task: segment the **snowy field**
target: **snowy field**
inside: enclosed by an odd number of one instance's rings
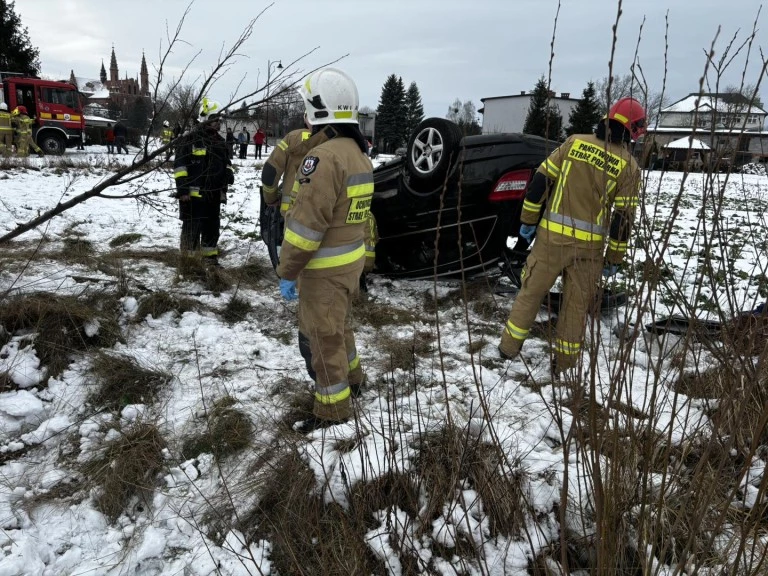
[[[143,366],[168,372],[173,379],[151,403],[125,405],[119,412],[100,410],[87,400],[95,385],[91,372],[92,353],[76,353],[60,373],[49,376],[35,349],[34,334],[13,333],[0,341],[0,484],[0,575],[208,575],[275,574],[272,540],[252,540],[234,526],[216,538],[205,524],[212,506],[246,517],[260,497],[259,485],[244,489],[262,458],[292,434],[280,425],[290,408],[287,397],[310,387],[296,343],[296,304],[282,301],[271,269],[255,284],[238,286],[237,295],[252,306],[243,320],[225,320],[222,314],[233,297],[234,287],[218,292],[178,277],[175,269],[160,260],[136,255],[176,250],[179,233],[171,170],[166,167],[91,199],[1,247],[0,292],[5,298],[34,291],[76,296],[110,289],[116,279],[97,261],[117,249],[109,244],[119,237],[131,238],[121,267],[127,293],[120,298],[122,339],[107,352],[135,359]],[[465,306],[456,282],[399,281],[373,276],[367,297],[356,306],[357,341],[370,386],[356,403],[357,422],[292,440],[291,446],[315,474],[316,488],[326,503],[349,504],[349,487],[417,466],[420,435],[452,425],[502,446],[510,469],[521,474],[521,489],[530,509],[517,535],[498,535],[475,485],[463,479],[430,526],[421,526],[411,511],[395,506],[374,513],[364,540],[385,574],[527,574],[532,558],[558,539],[557,505],[566,471],[569,492],[577,502],[587,498],[580,461],[557,448],[576,416],[564,408],[559,424],[552,415],[559,391],[548,384],[549,344],[541,337],[530,338],[519,361],[503,362],[495,350],[511,301],[475,287],[473,300]],[[711,316],[717,302],[748,310],[765,297],[767,177],[733,175],[723,187],[728,236],[710,246],[700,216],[708,210],[703,175],[648,173],[641,229],[660,239],[681,186],[683,190],[664,263],[666,281],[650,297],[652,305],[641,311],[617,309],[599,319],[591,334],[597,341],[595,388],[598,402],[607,394],[618,342],[617,327],[677,311]],[[163,466],[147,499],[135,498],[114,523],[98,509],[96,489],[79,490],[84,465],[124,428],[139,422],[157,423],[165,442]],[[92,169],[61,167],[58,159],[28,159],[26,167],[0,170],[0,235],[109,177],[130,156],[107,157],[91,150],[67,153],[66,159]],[[222,217],[221,261],[226,270],[256,264],[266,270],[269,260],[258,234],[260,168],[251,160],[234,160],[238,172]],[[248,448],[217,462],[210,453],[180,458],[182,439],[201,427],[207,408],[224,396],[234,398],[253,426]],[[618,419],[646,418],[651,400],[647,387],[668,349],[642,336],[632,342],[630,380],[625,382],[621,400],[635,410],[613,415]],[[666,390],[654,400],[652,429],[681,444],[708,423],[704,402]],[[142,299],[160,290],[195,301],[190,311],[137,318]],[[633,248],[634,262],[615,280],[628,287],[658,246],[648,241]],[[95,250],[89,258],[69,261],[59,256],[66,241],[87,240]],[[394,361],[391,343],[403,343],[416,357],[410,364]],[[471,542],[478,558],[468,560],[458,552],[458,542]],[[407,569],[395,541],[408,548],[416,563]],[[365,306],[390,319],[367,324]],[[96,319],[85,328],[92,335],[102,328]],[[237,486],[234,505],[224,496]],[[714,274],[701,267],[714,259]],[[13,259],[14,250],[31,256]]]

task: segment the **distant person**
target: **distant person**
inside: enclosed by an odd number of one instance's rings
[[[85,150],[84,145],[84,141],[85,135],[81,133],[80,137],[77,142],[77,145],[76,150]]]
[[[262,148],[264,144],[266,139],[266,135],[263,129],[259,127],[254,135],[255,153],[255,159],[262,159]]]
[[[114,146],[115,142],[115,136],[113,128],[111,123],[107,123],[107,128],[105,132],[105,140],[108,154],[115,154]]]
[[[225,141],[227,149],[228,156],[230,160],[234,157],[234,150],[236,143],[236,139],[231,128],[227,128]]]
[[[244,125],[239,133],[237,138],[239,145],[239,153],[238,157],[241,159],[246,159],[247,149],[250,138],[250,135],[246,128]]]
[[[127,155],[129,152],[126,144],[127,138],[127,128],[120,119],[115,124],[113,130],[114,130],[115,140],[116,153],[122,154],[123,149]]]

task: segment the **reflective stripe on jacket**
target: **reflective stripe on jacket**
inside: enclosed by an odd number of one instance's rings
[[[539,224],[539,237],[545,236],[547,242],[557,245],[584,243],[586,247],[602,249],[609,234],[606,257],[610,262],[620,263],[626,250],[629,230],[638,202],[640,183],[640,170],[626,145],[605,142],[592,134],[577,134],[571,136],[542,163],[538,170],[553,183],[542,198],[533,198],[527,195],[521,215],[521,223],[536,224],[542,205],[547,203],[547,209]],[[620,217],[623,226],[612,226],[612,215]]]
[[[295,279],[300,275],[320,277],[350,273],[361,274],[366,254],[365,238],[374,186],[373,182],[372,165],[352,138],[336,137],[310,150],[297,173],[298,192],[294,204],[287,213],[278,274],[281,278]]]
[[[9,131],[13,130],[13,127],[10,113],[6,111],[0,111],[0,131]]]
[[[274,147],[262,171],[262,190],[266,204],[273,204],[279,200],[279,192],[278,188],[281,176],[284,176],[283,189],[284,196],[289,195],[292,189],[296,171],[303,158],[311,148],[306,145],[311,136],[311,131],[304,129],[298,129],[290,132]],[[283,201],[280,208],[282,214],[284,215],[288,207],[288,201]]]
[[[220,191],[226,191],[233,175],[232,163],[229,157],[224,139],[215,131],[203,126],[199,126],[188,134],[178,148],[174,162],[174,176],[178,196],[190,195],[194,197],[202,197],[219,198]]]

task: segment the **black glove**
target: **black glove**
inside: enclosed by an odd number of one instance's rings
[[[359,288],[361,292],[367,293],[368,292],[367,283],[367,279],[366,274],[367,273],[363,272],[360,277],[359,282]]]

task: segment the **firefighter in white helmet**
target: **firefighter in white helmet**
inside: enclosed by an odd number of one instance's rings
[[[179,148],[174,164],[174,174],[180,206],[180,219],[182,220],[181,243],[181,251],[200,251],[206,264],[218,266],[218,242],[220,231],[220,214],[221,204],[226,202],[228,186],[234,183],[234,173],[224,140],[219,133],[222,117],[222,106],[218,102],[203,98],[198,115],[199,124],[185,137]]]
[[[367,143],[358,126],[358,91],[352,79],[339,69],[325,68],[310,75],[299,89],[313,133],[325,132],[328,140],[311,149],[300,164],[295,180],[296,198],[286,215],[285,232],[278,269],[281,294],[288,300],[295,299],[298,280],[299,318],[299,348],[315,385],[313,414],[295,427],[298,431],[306,432],[347,420],[352,416],[351,396],[358,392],[365,381],[350,322],[351,301],[359,292],[359,280],[366,258],[365,235],[374,187],[371,163],[366,154]]]

